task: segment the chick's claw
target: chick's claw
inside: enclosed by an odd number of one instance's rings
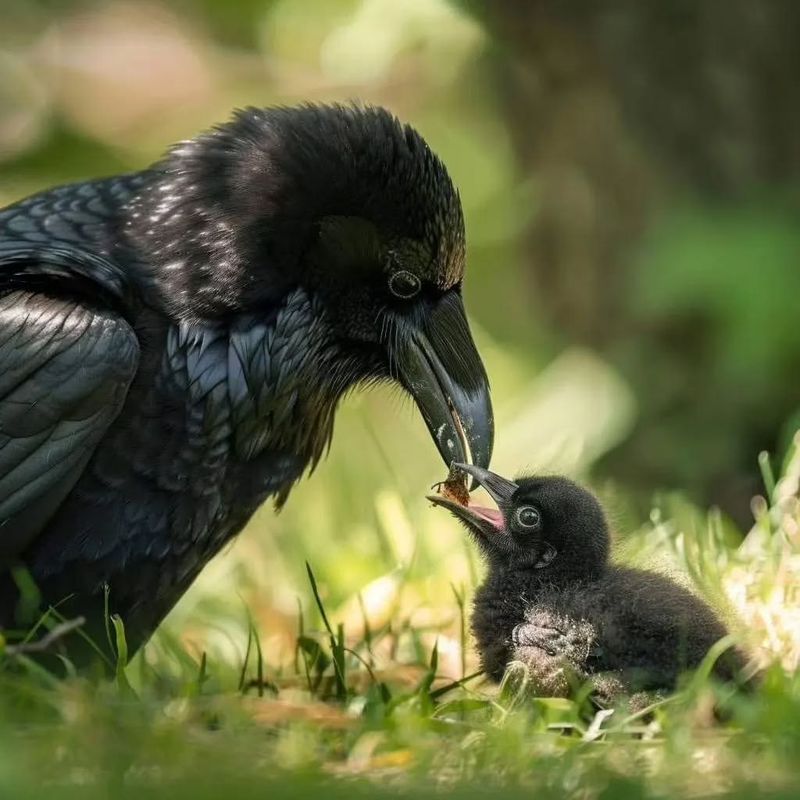
[[[514,647],[537,647],[552,656],[566,659],[575,664],[583,664],[589,658],[595,638],[595,631],[591,624],[583,620],[574,620],[566,618],[558,618],[546,613],[533,614],[531,621],[519,624],[513,628],[511,639]]]

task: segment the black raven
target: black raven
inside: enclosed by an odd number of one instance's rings
[[[497,510],[462,503],[447,494],[430,496],[429,500],[450,510],[473,534],[488,565],[488,576],[475,595],[472,624],[484,672],[498,682],[511,660],[522,661],[530,668],[535,688],[544,694],[567,695],[579,682],[590,681],[605,701],[623,693],[672,690],[682,672],[697,667],[713,645],[726,635],[726,629],[709,606],[693,594],[659,574],[609,564],[609,532],[603,508],[592,493],[563,477],[529,477],[512,482],[477,466],[455,464],[484,487],[498,506]],[[728,649],[715,663],[718,677],[735,681],[744,665],[740,652]]]
[[[131,650],[146,639],[211,558],[270,496],[279,507],[306,468],[315,465],[330,441],[337,404],[349,388],[394,379],[413,396],[443,458],[489,465],[494,429],[486,374],[471,337],[461,298],[466,246],[460,198],[443,165],[416,131],[379,107],[306,105],[238,111],[230,121],[172,148],[162,161],[141,172],[54,188],[0,211],[0,627],[15,624],[20,569],[26,569],[47,604],[66,600],[60,612],[102,618],[104,587],[110,586],[110,610],[124,617]]]

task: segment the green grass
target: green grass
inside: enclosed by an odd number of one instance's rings
[[[308,563],[299,610],[292,614],[291,648],[285,653],[265,628],[265,613],[239,608],[241,641],[198,651],[169,624],[134,662],[126,665],[124,627],[114,618],[109,632],[119,657],[115,680],[95,680],[41,669],[15,643],[6,643],[0,666],[0,797],[51,797],[221,797],[301,796],[323,790],[328,797],[402,795],[417,797],[452,791],[463,797],[487,795],[552,797],[795,796],[800,789],[800,680],[796,670],[800,649],[796,591],[800,574],[800,517],[796,498],[800,453],[795,449],[777,481],[764,460],[766,497],[753,503],[758,520],[744,538],[713,513],[706,515],[670,497],[653,521],[628,542],[626,558],[651,563],[654,552],[662,555],[661,567],[689,581],[726,611],[734,625],[734,637],[746,642],[767,670],[758,692],[745,697],[708,679],[713,654],[675,695],[639,714],[620,708],[600,712],[581,694],[572,700],[530,697],[522,674],[515,670],[500,688],[477,677],[464,625],[469,589],[452,585],[437,595],[439,618],[423,602],[426,567],[410,567],[374,580],[354,602],[328,606],[325,586]],[[385,500],[387,517],[413,512]]]

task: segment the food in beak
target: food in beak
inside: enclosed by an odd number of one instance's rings
[[[430,487],[437,490],[437,492],[445,498],[464,507],[468,507],[469,503],[469,493],[467,487],[467,474],[452,462],[447,479]]]

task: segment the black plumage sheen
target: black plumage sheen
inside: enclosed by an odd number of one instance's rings
[[[102,631],[104,587],[110,586],[110,610],[123,615],[132,650],[144,641],[206,563],[268,497],[280,505],[306,468],[315,464],[330,441],[338,401],[353,386],[395,378],[413,395],[445,460],[469,455],[486,466],[492,450],[492,419],[486,376],[470,335],[459,291],[466,257],[461,203],[444,166],[415,131],[380,108],[310,106],[238,111],[231,121],[173,148],[162,161],[143,172],[55,188],[0,211],[0,627],[19,625],[15,568],[27,568],[47,604],[60,603],[61,614],[89,616],[91,633]],[[401,298],[390,287],[399,271],[420,290]]]
[[[475,597],[472,624],[483,669],[495,682],[501,679],[510,661],[521,661],[529,667],[535,688],[540,694],[566,696],[588,680],[606,702],[623,693],[668,691],[674,689],[681,673],[698,667],[713,645],[727,634],[726,628],[709,606],[696,596],[660,574],[609,564],[609,530],[601,504],[588,490],[563,477],[531,477],[511,481],[471,465],[457,465],[485,487],[499,508],[465,507],[439,494],[429,499],[451,510],[476,538],[489,570]],[[726,650],[716,662],[714,670],[719,678],[736,681],[742,672],[743,658],[736,650]]]

